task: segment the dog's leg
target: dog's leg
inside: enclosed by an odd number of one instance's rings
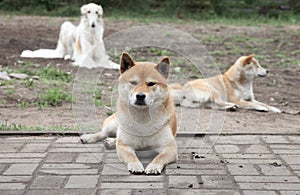
[[[146,166],[145,173],[148,174],[161,174],[162,170],[163,170],[164,166],[172,162],[177,160],[178,156],[177,155],[177,146],[174,138],[172,141],[171,141],[166,145],[158,150],[159,153],[147,167]]]
[[[86,143],[93,143],[102,140],[107,137],[110,136],[116,136],[116,133],[118,124],[116,119],[115,114],[113,114],[104,121],[103,127],[102,131],[99,132],[94,134],[85,134],[80,137],[81,142],[85,144]]]
[[[235,111],[239,108],[238,107],[236,104],[224,101],[223,101],[218,93],[213,93],[212,96],[212,102],[216,103],[214,104],[217,105],[218,109],[224,110]]]
[[[127,167],[130,172],[134,174],[141,174],[144,172],[144,168],[142,163],[141,163],[137,157],[133,148],[129,146],[124,144],[119,140],[117,140],[116,147],[117,153],[120,160],[121,161],[127,164]]]
[[[252,101],[236,100],[232,102],[236,104],[237,104],[239,108],[246,109],[250,109],[264,112],[268,111],[268,108],[264,106]]]
[[[277,113],[281,113],[281,110],[277,108],[266,104],[253,99],[252,102],[253,102],[259,105],[266,107],[268,110],[268,111]]]

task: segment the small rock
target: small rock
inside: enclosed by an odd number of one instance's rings
[[[191,184],[187,186],[190,188],[193,188],[193,184]]]
[[[181,168],[178,164],[177,168]]]
[[[0,72],[0,80],[10,80],[12,79],[8,76],[7,72]]]
[[[280,164],[279,163],[275,161],[275,162],[269,164],[276,167],[280,167],[282,165]]]
[[[27,79],[29,76],[27,74],[19,73],[13,73],[9,74],[10,77],[18,79]]]
[[[34,80],[39,80],[40,77],[38,76],[32,76],[31,78]]]
[[[243,165],[239,165],[240,168],[243,168]]]
[[[104,76],[111,77],[113,75],[110,73],[105,73]]]
[[[180,67],[176,67],[175,66],[174,71],[178,73],[181,72],[181,68]]]
[[[275,101],[275,98],[271,97],[270,100],[271,101]]]

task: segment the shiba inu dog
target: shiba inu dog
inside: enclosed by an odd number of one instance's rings
[[[144,172],[147,174],[160,174],[166,164],[177,160],[177,146],[175,140],[177,126],[176,123],[175,106],[167,84],[167,79],[169,75],[169,58],[163,57],[158,64],[147,62],[134,62],[132,58],[127,53],[123,53],[120,62],[120,74],[118,89],[118,93],[117,112],[104,121],[103,128],[101,132],[94,134],[86,134],[81,136],[82,143],[92,143],[110,136],[116,135],[116,149],[119,159],[127,164],[128,170],[135,174],[140,174]],[[143,165],[135,154],[136,150],[148,150],[155,150],[158,154],[148,166],[144,169]]]
[[[254,57],[254,53],[252,55],[240,57],[223,75],[217,75],[217,76],[205,79],[199,79],[191,81],[182,86],[177,84],[169,85],[173,88],[172,93],[175,103],[185,107],[197,107],[201,106],[222,109],[228,109],[234,111],[239,108],[246,109],[251,109],[261,111],[282,112],[277,108],[273,107],[255,100],[253,90],[253,81],[256,76],[264,77],[268,74],[268,70],[264,69]]]

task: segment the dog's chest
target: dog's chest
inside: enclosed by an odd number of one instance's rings
[[[253,97],[253,92],[252,85],[248,85],[246,86],[239,86],[237,89],[236,88],[234,92],[236,96],[243,100],[251,100]]]

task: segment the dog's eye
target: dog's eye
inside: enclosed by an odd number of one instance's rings
[[[89,13],[91,13],[91,11],[86,12]]]
[[[133,85],[137,85],[137,81],[130,81],[130,84]]]
[[[157,84],[154,82],[147,82],[147,86],[153,86]]]

